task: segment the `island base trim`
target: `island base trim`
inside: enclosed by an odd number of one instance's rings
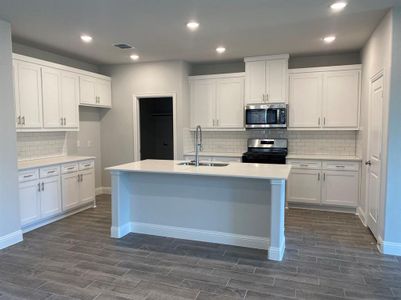
[[[285,248],[285,237],[280,248],[274,247],[269,247],[268,250],[268,258],[269,260],[282,261],[284,256]]]
[[[111,236],[114,238],[120,238],[131,232],[136,233],[146,234],[173,238],[184,239],[207,242],[231,245],[252,248],[257,249],[268,250],[270,243],[268,238],[222,232],[179,227],[146,223],[136,222],[131,222],[119,227],[111,227]]]

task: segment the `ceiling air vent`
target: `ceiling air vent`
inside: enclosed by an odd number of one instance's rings
[[[134,48],[134,47],[126,43],[117,43],[112,45],[114,46],[121,49],[130,49]]]

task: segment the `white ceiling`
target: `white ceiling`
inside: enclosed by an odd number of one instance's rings
[[[183,60],[194,62],[239,59],[245,56],[286,53],[298,55],[359,50],[390,7],[401,4],[401,0],[348,0],[349,5],[343,12],[336,14],[330,12],[329,5],[334,1],[326,0],[0,0],[0,18],[11,22],[14,40],[99,64],[130,63],[129,55],[134,51],[117,49],[111,45],[117,42],[127,42],[135,46],[142,61],[175,60]],[[200,29],[196,32],[189,32],[185,25],[190,18],[200,21]],[[331,45],[324,45],[320,38],[326,34],[337,34],[337,40]],[[83,44],[80,39],[81,33],[88,33],[94,37],[92,44]],[[225,45],[228,51],[222,55],[216,55],[215,48],[219,45]]]

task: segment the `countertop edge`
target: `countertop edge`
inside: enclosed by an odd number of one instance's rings
[[[83,157],[77,156],[71,156],[70,160],[67,155],[67,157],[63,157],[45,158],[42,160],[54,159],[56,160],[55,161],[47,162],[38,162],[43,159],[39,159],[19,161],[18,162],[18,168],[17,166],[18,171],[44,167],[55,165],[63,164],[67,163],[83,161],[88,160],[93,160],[97,158],[94,156],[81,156]],[[19,166],[19,164],[29,164],[29,162],[32,162],[32,165],[23,166]],[[38,161],[37,163],[33,163],[34,161]],[[56,161],[58,159],[60,161]]]

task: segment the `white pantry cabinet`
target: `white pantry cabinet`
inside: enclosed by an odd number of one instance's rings
[[[287,201],[291,203],[298,203],[356,208],[359,200],[360,178],[360,162],[332,161],[305,161],[288,159],[287,163],[292,165],[292,169],[288,180],[287,191]]]
[[[88,106],[105,107],[111,107],[111,81],[109,80],[97,78],[89,76],[85,76],[81,75],[79,81],[80,79],[80,105]]]
[[[22,61],[13,61],[14,77],[14,85],[16,109],[16,125],[18,129],[31,128],[42,128],[42,98],[41,75],[41,69],[39,65],[34,64]]]
[[[44,128],[79,128],[79,111],[78,107],[79,103],[79,84],[78,75],[70,72],[61,71],[57,69],[45,67],[42,67],[43,108],[43,124]]]
[[[249,57],[245,58],[245,104],[258,103],[287,103],[288,77],[288,64],[289,54],[284,55]]]
[[[289,81],[289,129],[312,130],[358,130],[359,126],[361,67],[360,65],[316,68],[307,68],[290,70]]]
[[[194,128],[198,125],[205,129],[240,129],[244,128],[243,120],[244,114],[244,77],[243,73],[202,76],[194,76],[190,77],[190,96],[191,128]]]

